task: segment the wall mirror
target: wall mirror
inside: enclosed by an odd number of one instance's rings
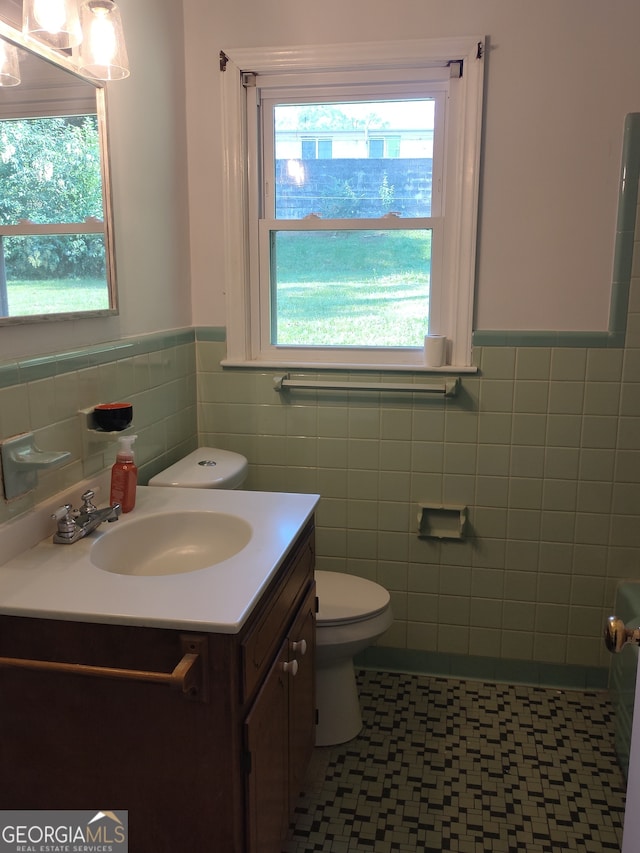
[[[109,178],[104,87],[99,81],[93,82],[76,73],[70,58],[24,38],[20,32],[0,19],[0,53],[12,47],[18,52],[18,83],[9,78],[10,85],[0,85],[0,325],[105,316],[117,313],[113,228]]]

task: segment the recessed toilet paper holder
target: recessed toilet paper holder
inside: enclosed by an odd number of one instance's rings
[[[461,505],[450,505],[430,503],[420,503],[418,517],[418,537],[423,538],[454,539],[464,539],[467,521],[468,507]]]

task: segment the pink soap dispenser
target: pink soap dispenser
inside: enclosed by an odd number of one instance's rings
[[[112,468],[111,477],[110,504],[119,503],[123,513],[127,513],[134,509],[136,498],[137,476],[138,471],[135,461],[132,446],[137,438],[136,434],[131,436],[123,436],[118,439],[120,446],[117,453],[116,460]]]

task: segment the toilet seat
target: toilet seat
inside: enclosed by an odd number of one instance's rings
[[[316,621],[318,627],[346,625],[371,619],[389,607],[390,595],[388,591],[376,583],[358,576],[335,572],[315,571],[315,577],[319,608]]]

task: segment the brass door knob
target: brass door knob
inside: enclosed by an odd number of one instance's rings
[[[622,620],[614,616],[610,616],[607,620],[604,631],[604,638],[605,644],[609,652],[614,653],[619,653],[626,645],[631,644],[640,645],[640,628],[627,628]]]

